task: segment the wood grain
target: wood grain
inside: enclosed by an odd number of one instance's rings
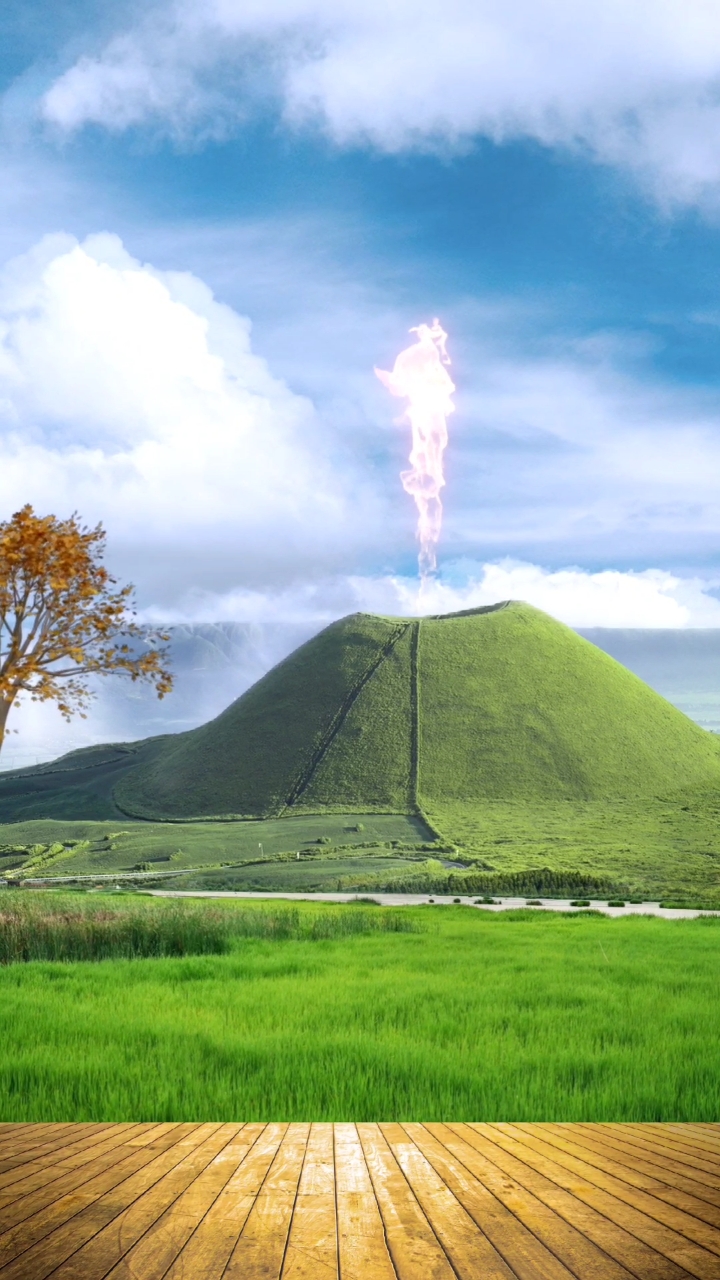
[[[0,1280],[684,1280],[720,1280],[720,1124],[357,1123],[237,1123],[183,1123],[0,1125]]]

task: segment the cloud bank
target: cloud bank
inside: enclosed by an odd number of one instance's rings
[[[93,123],[116,131],[149,122],[182,136],[220,135],[239,128],[251,112],[276,101],[289,125],[317,124],[339,145],[369,144],[385,151],[462,147],[478,136],[501,142],[530,138],[544,146],[580,151],[601,163],[619,166],[633,174],[655,197],[666,203],[715,203],[720,175],[720,26],[715,5],[705,0],[515,0],[392,0],[204,0],[177,0],[151,8],[140,24],[118,33],[103,49],[86,52],[54,80],[41,101],[45,120],[65,131]]]
[[[201,588],[221,600],[231,590],[270,592],[272,599],[293,583],[385,578],[415,564],[414,508],[398,480],[409,450],[409,431],[394,420],[371,368],[402,345],[409,320],[338,280],[309,292],[291,254],[271,268],[301,281],[299,295],[286,298],[279,316],[265,320],[263,347],[273,349],[291,385],[252,350],[250,320],[218,301],[196,275],[156,269],[131,257],[116,237],[103,233],[81,242],[52,235],[0,272],[0,511],[3,519],[24,502],[61,515],[77,509],[90,524],[102,519],[110,535],[110,566],[139,585],[141,605],[172,609]],[[718,397],[691,387],[669,388],[617,368],[624,354],[608,334],[582,344],[551,341],[545,355],[514,353],[513,316],[480,307],[455,316],[457,412],[452,418],[441,564],[464,557],[487,564],[510,554],[516,561],[642,568],[651,564],[686,565],[712,555],[720,535]],[[191,620],[243,616],[203,610]],[[268,247],[252,240],[255,265]],[[235,254],[241,274],[247,245]],[[499,596],[523,594],[509,585]]]
[[[371,577],[356,575],[298,583],[279,592],[238,590],[222,594],[194,592],[172,609],[148,608],[142,618],[150,624],[204,623],[220,619],[260,625],[281,623],[324,625],[344,614],[361,611],[412,617],[470,609],[510,599],[526,601],[578,630],[595,627],[669,629],[693,627],[720,627],[720,602],[712,593],[720,581],[678,577],[657,568],[633,572],[608,570],[592,573],[575,566],[552,571],[536,564],[508,560],[478,565],[465,561],[450,566],[447,578],[438,578],[421,590],[417,579],[393,575]]]
[[[244,579],[271,574],[284,564],[323,563],[334,557],[333,534],[343,549],[352,541],[352,522],[347,519],[347,502],[369,519],[372,496],[331,465],[324,430],[310,401],[288,389],[251,350],[249,321],[215,300],[207,286],[189,274],[156,271],[132,259],[115,236],[100,233],[79,244],[69,237],[48,236],[32,252],[10,263],[0,277],[0,509],[7,514],[28,500],[40,510],[67,513],[76,508],[90,524],[102,519],[115,545],[133,544],[136,560],[156,556],[163,546],[176,561],[202,559],[211,582],[214,560],[234,561]]]

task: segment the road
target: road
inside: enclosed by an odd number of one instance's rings
[[[527,907],[527,898],[496,897],[493,904],[477,903],[473,897],[455,898],[451,896],[380,893],[365,894],[238,891],[212,891],[142,890],[154,896],[180,898],[275,900],[347,903],[369,898],[381,906],[458,905],[464,905],[491,912],[514,910]],[[720,911],[705,911],[694,909],[674,909],[661,907],[659,902],[628,904],[623,907],[609,907],[606,901],[592,901],[586,910],[595,910],[611,917],[638,915],[661,917],[667,919],[693,919],[703,915],[720,916]],[[573,906],[570,900],[544,899],[540,901],[542,909],[563,912],[582,910]]]

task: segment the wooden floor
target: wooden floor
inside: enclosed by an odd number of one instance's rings
[[[131,1280],[395,1280],[568,1280],[674,1280],[687,1276],[720,1280],[720,1125],[544,1124],[150,1124],[0,1125],[0,1278],[11,1280]]]

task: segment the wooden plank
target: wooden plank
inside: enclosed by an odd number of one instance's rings
[[[632,1126],[633,1132],[638,1134],[642,1141],[649,1143],[659,1152],[665,1153],[670,1157],[683,1163],[706,1176],[716,1180],[720,1174],[720,1170],[714,1160],[705,1160],[701,1148],[675,1142],[661,1133],[650,1130],[650,1126],[639,1125]],[[631,1126],[624,1126],[624,1128],[630,1130]]]
[[[254,1142],[248,1153],[169,1270],[165,1280],[218,1280],[225,1274],[227,1263],[279,1147],[288,1126],[279,1124],[249,1124],[244,1131]]]
[[[567,1187],[559,1185],[553,1176],[554,1168],[551,1162],[531,1155],[513,1138],[497,1131],[485,1134],[491,1127],[452,1123],[447,1127],[521,1185],[616,1262],[627,1267],[641,1280],[679,1280],[688,1276],[689,1272],[663,1256],[620,1224],[610,1219],[590,1202],[578,1196],[579,1181]]]
[[[100,1198],[108,1191],[127,1179],[130,1175],[158,1158],[151,1150],[145,1154],[139,1153],[130,1167],[123,1161],[109,1169],[94,1180],[91,1187],[78,1189],[61,1196],[49,1206],[40,1194],[32,1213],[13,1226],[6,1228],[0,1235],[0,1265],[9,1261],[16,1255],[48,1235],[52,1230],[76,1215],[80,1209]],[[160,1143],[161,1150],[177,1144],[174,1135],[168,1137],[164,1145]],[[186,1126],[186,1131],[193,1132],[197,1126]]]
[[[675,1122],[667,1126],[676,1131],[682,1131],[690,1134],[694,1137],[703,1137],[713,1142],[720,1152],[720,1123],[714,1122]]]
[[[388,1250],[399,1280],[407,1280],[421,1275],[429,1280],[453,1280],[454,1273],[446,1252],[429,1222],[425,1213],[398,1164],[383,1133],[377,1124],[358,1124],[357,1129],[378,1207],[383,1221]],[[449,1216],[449,1228],[455,1227],[455,1235],[461,1238],[463,1225],[453,1221],[453,1211],[461,1209],[450,1196],[450,1203],[446,1206]],[[472,1248],[471,1236],[477,1236],[472,1223],[467,1222],[465,1234],[468,1251]],[[486,1254],[490,1253],[483,1238]]]
[[[60,1177],[65,1172],[91,1162],[107,1150],[117,1148],[127,1141],[126,1132],[130,1134],[138,1130],[141,1126],[117,1126],[110,1129],[109,1134],[95,1135],[92,1140],[71,1142],[61,1151],[28,1162],[0,1176],[0,1207],[13,1201],[26,1191]]]
[[[584,1199],[599,1211],[651,1246],[655,1250],[700,1280],[718,1280],[718,1265],[716,1256],[665,1224],[657,1214],[666,1211],[668,1216],[674,1211],[656,1201],[652,1202],[654,1214],[647,1214],[628,1201],[631,1195],[638,1195],[626,1184],[622,1185],[620,1197],[600,1184],[605,1179],[593,1169],[537,1137],[524,1126],[493,1124],[482,1128],[508,1133],[516,1137],[526,1153],[522,1156],[530,1165],[538,1155],[546,1162],[543,1170],[555,1181],[578,1197]]]
[[[155,1125],[144,1123],[140,1124],[120,1124],[111,1126],[106,1130],[89,1138],[69,1143],[61,1150],[29,1162],[21,1167],[0,1176],[0,1205],[22,1184],[31,1179],[53,1178],[91,1162],[108,1150],[124,1146],[129,1150],[140,1144],[145,1145],[161,1132],[178,1127],[174,1125]]]
[[[577,1142],[566,1126],[546,1124],[522,1126],[562,1153],[564,1157],[582,1162],[584,1176],[648,1214],[720,1256],[720,1234],[717,1211],[711,1206],[683,1192],[669,1188],[659,1181],[592,1151],[589,1146]]]
[[[690,1180],[699,1188],[720,1192],[720,1176],[701,1169],[687,1157],[653,1139],[649,1134],[628,1132],[626,1126],[615,1124],[596,1124],[591,1126],[577,1125],[578,1132],[588,1129],[603,1135],[604,1140],[620,1152],[625,1152],[630,1160],[637,1154],[643,1159],[661,1169],[669,1169]]]
[[[179,1122],[159,1122],[141,1126],[142,1131],[127,1139],[128,1146],[133,1147],[144,1147],[152,1145],[161,1137],[172,1132],[174,1130],[179,1130],[181,1126]]]
[[[36,1144],[54,1140],[62,1132],[71,1132],[78,1127],[78,1123],[68,1122],[47,1123],[41,1122],[30,1124],[16,1123],[8,1124],[3,1131],[0,1141],[0,1159],[7,1152],[28,1148]],[[81,1122],[83,1129],[96,1126],[97,1122]]]
[[[189,1151],[182,1160],[127,1205],[121,1202],[110,1220],[106,1222],[78,1249],[53,1272],[53,1280],[97,1280],[98,1276],[105,1276],[132,1248],[178,1199],[212,1161],[216,1155],[234,1139],[241,1126],[237,1124],[213,1125],[213,1130],[200,1145]],[[108,1210],[118,1198],[111,1192],[106,1201]]]
[[[46,1169],[18,1183],[15,1196],[7,1192],[0,1209],[0,1232],[5,1232],[53,1204],[69,1193],[99,1178],[108,1169],[118,1173],[118,1177],[126,1176],[151,1158],[152,1152],[146,1148],[144,1155],[136,1148],[123,1146],[122,1135],[118,1135],[118,1140],[114,1146],[105,1145],[107,1149],[97,1156],[90,1152],[86,1162],[73,1169]],[[171,1139],[164,1145],[171,1145]],[[158,1145],[157,1150],[165,1149]]]
[[[621,1129],[680,1152],[684,1152],[687,1159],[692,1162],[699,1159],[707,1164],[709,1169],[717,1173],[720,1167],[718,1154],[713,1145],[703,1140],[702,1135],[693,1135],[689,1125],[675,1126],[668,1124],[642,1123],[624,1123]]]
[[[257,1134],[247,1132],[243,1125],[240,1130],[212,1159],[179,1197],[124,1256],[120,1259],[108,1274],[108,1280],[161,1280],[212,1206],[253,1145]]]
[[[288,1126],[276,1155],[251,1208],[224,1273],[227,1280],[279,1280],[283,1264],[288,1236],[310,1129],[309,1124],[294,1124]]]
[[[61,1155],[70,1135],[70,1141],[78,1141],[109,1130],[109,1125],[90,1124],[78,1130],[78,1126],[57,1126],[58,1132],[51,1135],[46,1135],[44,1141],[40,1138],[24,1146],[20,1140],[4,1148],[0,1162],[0,1174],[12,1171],[34,1159],[46,1156],[51,1157],[57,1153]]]
[[[57,1162],[56,1168],[72,1168],[85,1159],[87,1153],[96,1151],[104,1145],[119,1139],[126,1143],[145,1142],[147,1133],[175,1126],[163,1126],[147,1122],[124,1122],[110,1125],[105,1131],[79,1143],[70,1142],[63,1149],[62,1159]]]
[[[691,1133],[688,1125],[675,1126],[670,1124],[650,1124],[633,1126],[638,1129],[642,1128],[653,1131],[664,1143],[685,1151],[691,1159],[701,1158],[716,1172],[720,1167],[720,1155],[717,1150],[714,1143],[705,1140],[700,1133],[696,1136]]]
[[[23,1129],[28,1135],[39,1128],[48,1129],[50,1126],[48,1122],[19,1122],[4,1122],[0,1123],[0,1143],[6,1139],[14,1136]]]
[[[333,1131],[331,1124],[312,1124],[310,1130],[290,1231],[282,1272],[282,1280],[338,1280],[338,1254]]]
[[[605,1204],[595,1188],[578,1177],[572,1177],[546,1157],[533,1151],[509,1135],[492,1129],[491,1125],[453,1124],[448,1127],[461,1134],[468,1142],[512,1174],[519,1182],[621,1264],[626,1265],[642,1280],[687,1277],[690,1273],[632,1232],[633,1220],[628,1221],[621,1205],[615,1217],[606,1212],[613,1209],[612,1198]]]
[[[114,1177],[110,1171],[87,1190],[72,1193],[47,1210],[37,1214],[12,1233],[6,1233],[8,1240],[0,1236],[0,1265],[5,1264],[3,1276],[25,1280],[30,1270],[34,1280],[40,1280],[54,1268],[59,1266],[146,1192],[213,1138],[220,1126],[216,1124],[181,1126],[181,1134],[166,1152],[152,1159],[129,1177]]]
[[[73,1134],[85,1133],[111,1127],[110,1122],[89,1121],[77,1122],[66,1122],[46,1123],[42,1122],[34,1125],[15,1124],[10,1127],[11,1131],[4,1134],[0,1143],[0,1158],[5,1158],[6,1154],[13,1153],[48,1143],[55,1143],[58,1139]]]
[[[334,1129],[339,1261],[341,1280],[398,1280],[388,1249],[384,1229],[356,1126],[348,1123],[336,1124]]]
[[[132,1280],[369,1280],[630,1280],[720,1280],[720,1126],[505,1124],[180,1125],[147,1124],[0,1126],[0,1156],[17,1162],[0,1174],[0,1276],[4,1280]]]
[[[712,1215],[704,1219],[716,1225],[720,1224],[720,1190],[702,1184],[675,1169],[671,1160],[663,1161],[659,1156],[653,1161],[641,1147],[636,1146],[628,1150],[608,1136],[588,1126],[575,1125],[572,1129],[571,1138],[578,1150],[591,1152],[620,1169],[626,1169],[628,1179],[638,1177],[645,1179],[640,1185],[646,1185],[655,1182],[669,1189],[685,1194],[689,1203],[693,1202],[706,1207],[697,1210],[697,1216]],[[688,1212],[696,1212],[693,1207]]]
[[[501,1203],[525,1229],[531,1248],[523,1250],[524,1260],[519,1263],[515,1258],[516,1244],[511,1235],[510,1248],[503,1248],[501,1240],[493,1240],[508,1262],[520,1276],[520,1265],[533,1276],[535,1244],[538,1240],[577,1280],[631,1280],[633,1273],[526,1187],[509,1174],[507,1164],[495,1163],[448,1126],[440,1124],[429,1124],[424,1126],[408,1125],[404,1126],[413,1137],[423,1127],[440,1148],[439,1152],[418,1135],[415,1140],[433,1165],[453,1189],[465,1205],[476,1221],[480,1219],[485,1230],[484,1205],[472,1196],[472,1185],[466,1202],[463,1184],[465,1170]],[[459,1162],[461,1167],[457,1171],[448,1161]]]
[[[52,1125],[45,1123],[26,1124],[18,1123],[7,1124],[0,1133],[0,1168],[3,1161],[17,1151],[28,1150],[39,1143],[50,1141],[62,1129],[71,1130],[70,1122],[66,1124],[58,1124]]]
[[[461,1280],[471,1280],[480,1273],[490,1280],[511,1280],[531,1273],[514,1270],[493,1236],[495,1205],[488,1193],[468,1171],[460,1169],[445,1148],[420,1125],[381,1125],[382,1132],[429,1223]],[[570,1273],[563,1267],[556,1271],[543,1270],[543,1259],[536,1274],[538,1280],[564,1280]]]

